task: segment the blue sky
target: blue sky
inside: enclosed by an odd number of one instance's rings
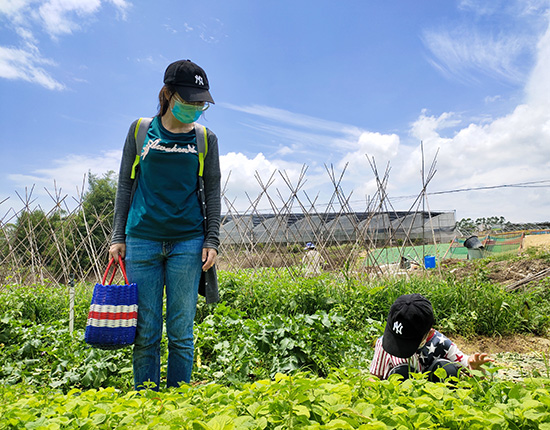
[[[171,61],[189,58],[206,69],[216,103],[200,120],[218,135],[227,201],[244,211],[261,192],[256,176],[266,183],[273,178],[268,192],[278,205],[285,202],[289,193],[283,174],[295,185],[304,166],[308,166],[298,198],[328,204],[332,193],[327,165],[339,176],[344,169],[342,188],[353,209],[361,212],[378,189],[367,156],[374,159],[382,176],[389,162],[390,169],[386,190],[393,208],[408,211],[421,189],[421,141],[427,170],[435,157],[437,171],[428,188],[428,193],[545,181],[529,187],[510,187],[427,195],[430,210],[456,210],[456,219],[504,215],[509,221],[550,221],[549,176],[550,148],[550,0],[454,1],[428,0],[392,2],[303,0],[295,1],[159,0],[155,2],[131,0],[1,0],[0,7],[0,119],[2,126],[0,168],[0,203],[0,216],[22,205],[15,192],[22,195],[35,184],[36,203],[49,210],[54,183],[71,202],[89,169],[94,175],[118,169],[123,142],[130,123],[137,117],[155,115],[164,70]],[[263,195],[259,207],[268,211],[272,203]]]

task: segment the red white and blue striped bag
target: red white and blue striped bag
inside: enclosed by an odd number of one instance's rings
[[[118,265],[112,257],[105,272],[102,283],[95,285],[85,332],[85,342],[94,347],[102,349],[117,349],[133,344],[135,337],[137,322],[138,302],[137,287],[136,283],[129,284],[122,258],[119,256]],[[120,266],[126,285],[111,285],[118,267]],[[108,284],[104,284],[110,269],[114,265],[113,272]]]

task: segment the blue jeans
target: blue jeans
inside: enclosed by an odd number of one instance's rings
[[[157,391],[160,384],[160,348],[163,326],[163,293],[166,286],[166,328],[168,345],[167,387],[179,386],[181,382],[190,383],[194,355],[193,326],[198,294],[198,286],[201,274],[203,237],[182,242],[163,242],[146,240],[128,236],[126,240],[126,253],[125,262],[129,280],[138,284],[138,320],[133,355],[134,385],[137,390],[147,381],[155,382]]]

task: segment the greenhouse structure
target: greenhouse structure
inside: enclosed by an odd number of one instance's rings
[[[383,213],[351,212],[352,213],[276,214],[262,214],[233,216],[227,215],[222,218],[220,237],[222,245],[234,245],[251,243],[280,244],[288,244],[312,242],[331,243],[369,242],[376,241],[419,239],[429,242],[448,243],[455,237],[455,212],[387,212]]]

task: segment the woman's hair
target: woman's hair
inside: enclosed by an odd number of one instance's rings
[[[159,98],[158,115],[163,116],[168,110],[170,102],[176,91],[174,87],[170,85],[164,85],[161,89],[159,93]]]

